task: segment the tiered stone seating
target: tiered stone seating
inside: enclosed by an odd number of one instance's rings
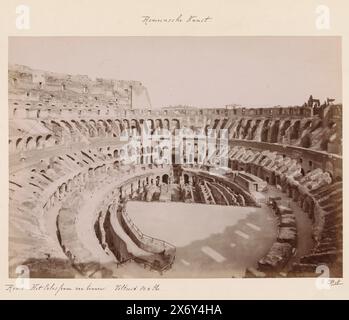
[[[223,195],[227,205],[236,205],[238,204],[234,195],[232,191],[228,189],[229,188],[221,184],[215,182],[211,184],[216,187],[219,191],[220,190]]]
[[[268,177],[270,183],[272,175],[275,175],[274,182],[282,184],[282,190],[298,201],[303,209],[307,210],[314,222],[314,231],[313,235],[316,241],[312,253],[301,258],[299,263],[294,263],[294,267],[290,274],[297,272],[310,271],[314,273],[317,266],[322,263],[335,264],[334,269],[339,275],[338,266],[341,265],[341,258],[342,254],[341,241],[337,242],[335,241],[342,238],[341,225],[342,227],[342,208],[341,201],[342,197],[341,182],[333,182],[329,174],[318,168],[302,176],[300,171],[301,167],[296,165],[287,166],[281,172],[280,170],[284,165],[288,159],[284,157],[278,157],[277,153],[263,152],[247,150],[243,147],[237,147],[231,149],[230,154],[231,160],[238,166],[244,165],[244,169],[260,174],[264,178]],[[295,231],[290,220],[290,224],[280,229],[278,240],[280,241],[287,242],[294,245],[295,237]],[[266,165],[269,169],[265,172]],[[267,176],[262,174],[268,172]]]
[[[294,263],[294,270],[312,273],[316,273],[316,267],[323,264],[328,266],[332,276],[338,276],[341,274],[342,254],[342,248],[343,244],[342,239],[343,235],[342,228],[342,182],[335,182],[334,184],[327,186],[323,186],[320,188],[311,192],[318,202],[320,209],[324,212],[322,217],[322,229],[316,234],[314,247],[311,253],[302,257],[299,263]]]
[[[85,248],[83,244],[79,238],[76,228],[77,211],[77,207],[82,203],[79,198],[76,194],[75,197],[70,197],[70,201],[73,201],[73,203],[70,202],[68,207],[63,207],[59,210],[59,214],[57,220],[57,227],[59,235],[58,236],[62,247],[64,252],[70,260],[75,267],[83,274],[88,276],[96,272],[100,267],[99,261],[96,258],[89,250]]]
[[[214,183],[208,183],[208,187],[210,188],[211,193],[214,198],[214,202],[217,204],[222,205],[229,205],[229,201],[225,196],[221,189],[217,187]]]

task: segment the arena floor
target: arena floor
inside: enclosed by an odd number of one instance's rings
[[[176,258],[173,268],[165,273],[164,277],[224,277],[241,276],[245,269],[252,266],[257,266],[257,261],[267,253],[276,237],[276,220],[269,208],[265,207],[260,208],[248,207],[215,206],[200,204],[145,202],[130,201],[127,205],[127,212],[138,227],[146,234],[169,242],[177,247]]]

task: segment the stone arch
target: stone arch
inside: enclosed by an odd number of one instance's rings
[[[254,124],[251,128],[251,130],[250,139],[253,140],[255,139],[255,135],[258,127],[259,127],[261,120],[259,119],[257,119]]]
[[[80,121],[82,126],[85,128],[84,133],[85,134],[92,137],[93,132],[93,128],[91,127],[90,122],[89,124],[86,120],[82,119]]]
[[[169,184],[169,175],[168,174],[164,174],[162,177],[162,183]]]
[[[130,124],[128,119],[124,119],[122,121],[123,127],[126,131],[127,130],[130,128]]]
[[[124,129],[122,124],[120,120],[119,119],[115,119],[117,120],[114,120],[114,122],[116,126],[116,127],[119,131],[119,135],[123,130]]]
[[[240,129],[244,120],[245,119],[240,119],[237,124],[237,126],[236,126],[233,134],[233,138],[239,139],[239,137]]]
[[[14,140],[10,139],[9,140],[9,152],[11,152],[11,153],[16,151],[16,144],[15,146]]]
[[[299,197],[299,192],[297,187],[293,187],[292,190],[292,197],[293,201],[297,202]]]
[[[59,186],[58,190],[59,196],[63,196],[66,191],[67,191],[67,187],[66,183],[63,183],[63,184]]]
[[[100,119],[97,122],[97,128],[98,136],[103,137],[105,137],[108,132],[108,126],[106,122]]]
[[[302,128],[300,129],[303,131],[310,128],[312,123],[312,121],[311,120],[307,120],[304,124]]]
[[[302,121],[298,120],[292,125],[292,127],[290,135],[290,139],[299,139],[300,135],[300,122]]]
[[[263,124],[261,134],[261,141],[263,142],[267,142],[268,140],[269,123],[271,121],[268,119],[266,119]]]
[[[72,126],[69,122],[65,120],[61,120],[61,123],[64,124],[64,125],[72,135],[74,134],[74,130]]]
[[[22,138],[18,138],[16,141],[16,150],[19,151],[23,151],[24,147],[24,140]]]
[[[37,137],[36,140],[36,148],[43,148],[43,146],[44,140],[42,136],[41,135]]]
[[[290,198],[292,198],[292,194],[293,194],[292,190],[293,188],[290,184],[286,183],[285,188],[286,195]]]
[[[331,161],[327,161],[325,164],[325,171],[327,171],[333,178],[334,172],[334,166],[332,162]]]
[[[72,125],[74,125],[78,131],[79,133],[84,134],[86,133],[87,129],[83,126],[77,121],[73,119],[71,121]]]
[[[158,129],[162,129],[163,128],[162,121],[161,119],[156,119],[155,122],[155,128]]]
[[[269,133],[270,137],[269,138],[269,142],[274,143],[276,143],[278,141],[278,137],[279,131],[280,120],[276,120],[272,125],[270,128]]]
[[[215,119],[213,123],[213,129],[216,129],[220,121],[220,119]]]
[[[314,217],[314,209],[315,205],[313,200],[309,197],[305,197],[305,198],[302,204],[302,208],[304,212],[308,213],[309,217],[309,218],[313,219]]]
[[[249,132],[251,128],[252,119],[248,119],[243,129],[243,137],[241,138],[246,139],[252,139],[249,136]]]
[[[163,128],[168,129],[166,130],[170,130],[170,121],[168,119],[164,119],[163,122]]]
[[[171,130],[172,132],[177,129],[180,129],[180,121],[177,119],[172,119],[171,122]]]
[[[36,148],[36,144],[34,138],[30,136],[30,137],[27,138],[26,143],[26,148],[27,150],[31,150]]]
[[[299,192],[298,203],[299,207],[301,207],[303,211],[303,205],[303,204],[306,197],[306,196],[300,193]]]
[[[305,134],[301,139],[301,142],[300,143],[301,147],[307,148],[311,147],[312,141],[311,142],[311,137],[309,133]]]
[[[285,136],[286,130],[290,127],[291,123],[291,121],[290,120],[286,120],[283,124],[280,129],[280,136],[281,138]]]
[[[51,124],[53,124],[53,126],[60,127],[58,128],[62,129],[62,127],[57,121],[53,120],[51,120]]]
[[[46,136],[45,141],[45,147],[51,147],[55,145],[55,141],[54,137],[50,134]]]
[[[70,178],[67,182],[67,191],[70,192],[73,188],[73,180],[71,179]]]
[[[270,177],[270,179],[269,184],[274,185],[276,184],[276,179],[277,181],[275,171],[272,171]]]
[[[97,125],[95,120],[91,119],[88,122],[88,124],[90,128],[91,132],[93,132],[93,136],[96,136],[97,134]]]
[[[184,172],[183,177],[184,184],[189,184],[190,179],[189,181],[189,175],[185,173]]]

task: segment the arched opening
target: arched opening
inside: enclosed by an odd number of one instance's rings
[[[163,124],[163,128],[167,129],[168,131],[170,128],[170,124],[168,119],[164,119]]]
[[[36,139],[36,147],[38,148],[42,148],[43,146],[43,140],[42,136],[38,136]]]
[[[279,127],[280,121],[278,120],[276,121],[275,121],[270,130],[270,142],[272,143],[276,143],[278,139]]]
[[[257,119],[255,124],[252,128],[251,133],[251,140],[254,140],[255,139],[255,135],[257,128],[258,128],[261,121],[262,120]]]
[[[166,184],[169,184],[169,176],[166,174],[165,173],[162,177],[162,182]]]
[[[246,139],[250,139],[250,137],[248,135],[251,125],[252,120],[248,120],[244,128],[243,138]]]
[[[238,123],[234,133],[234,138],[239,139],[240,129],[242,125],[243,119],[241,119]]]
[[[265,120],[263,124],[262,130],[261,133],[261,141],[263,142],[267,142],[268,140],[268,133],[269,129],[268,128],[269,124],[269,120]]]
[[[131,122],[131,131],[132,135],[138,135],[140,132],[140,130],[138,122],[136,119],[132,119]]]
[[[281,138],[282,137],[286,135],[285,134],[286,130],[290,127],[291,123],[291,122],[292,121],[288,120],[287,121],[286,120],[281,128],[280,133]]]
[[[126,130],[130,128],[129,121],[126,119],[125,119],[122,121],[124,129]]]
[[[214,120],[213,129],[216,129],[220,121],[221,120],[218,119]]]
[[[17,150],[21,150],[22,148],[22,138],[20,138],[16,140],[16,148]]]
[[[171,123],[171,127],[172,131],[173,131],[180,128],[180,123],[178,119],[172,119]]]
[[[26,146],[27,150],[30,150],[35,148],[36,146],[36,144],[33,138],[34,137],[28,137],[26,142]]]
[[[156,119],[155,122],[155,129],[162,129],[162,123],[161,119]]]
[[[306,122],[303,127],[302,130],[305,130],[311,127],[311,123],[312,123],[310,120]]]

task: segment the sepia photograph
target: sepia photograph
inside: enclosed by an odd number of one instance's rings
[[[317,277],[323,271],[330,279],[343,277],[342,142],[342,59],[341,38],[332,36],[265,37],[261,36],[181,37],[65,37],[8,37],[9,208],[8,271],[11,279],[20,271],[32,278],[198,278],[290,278]]]

